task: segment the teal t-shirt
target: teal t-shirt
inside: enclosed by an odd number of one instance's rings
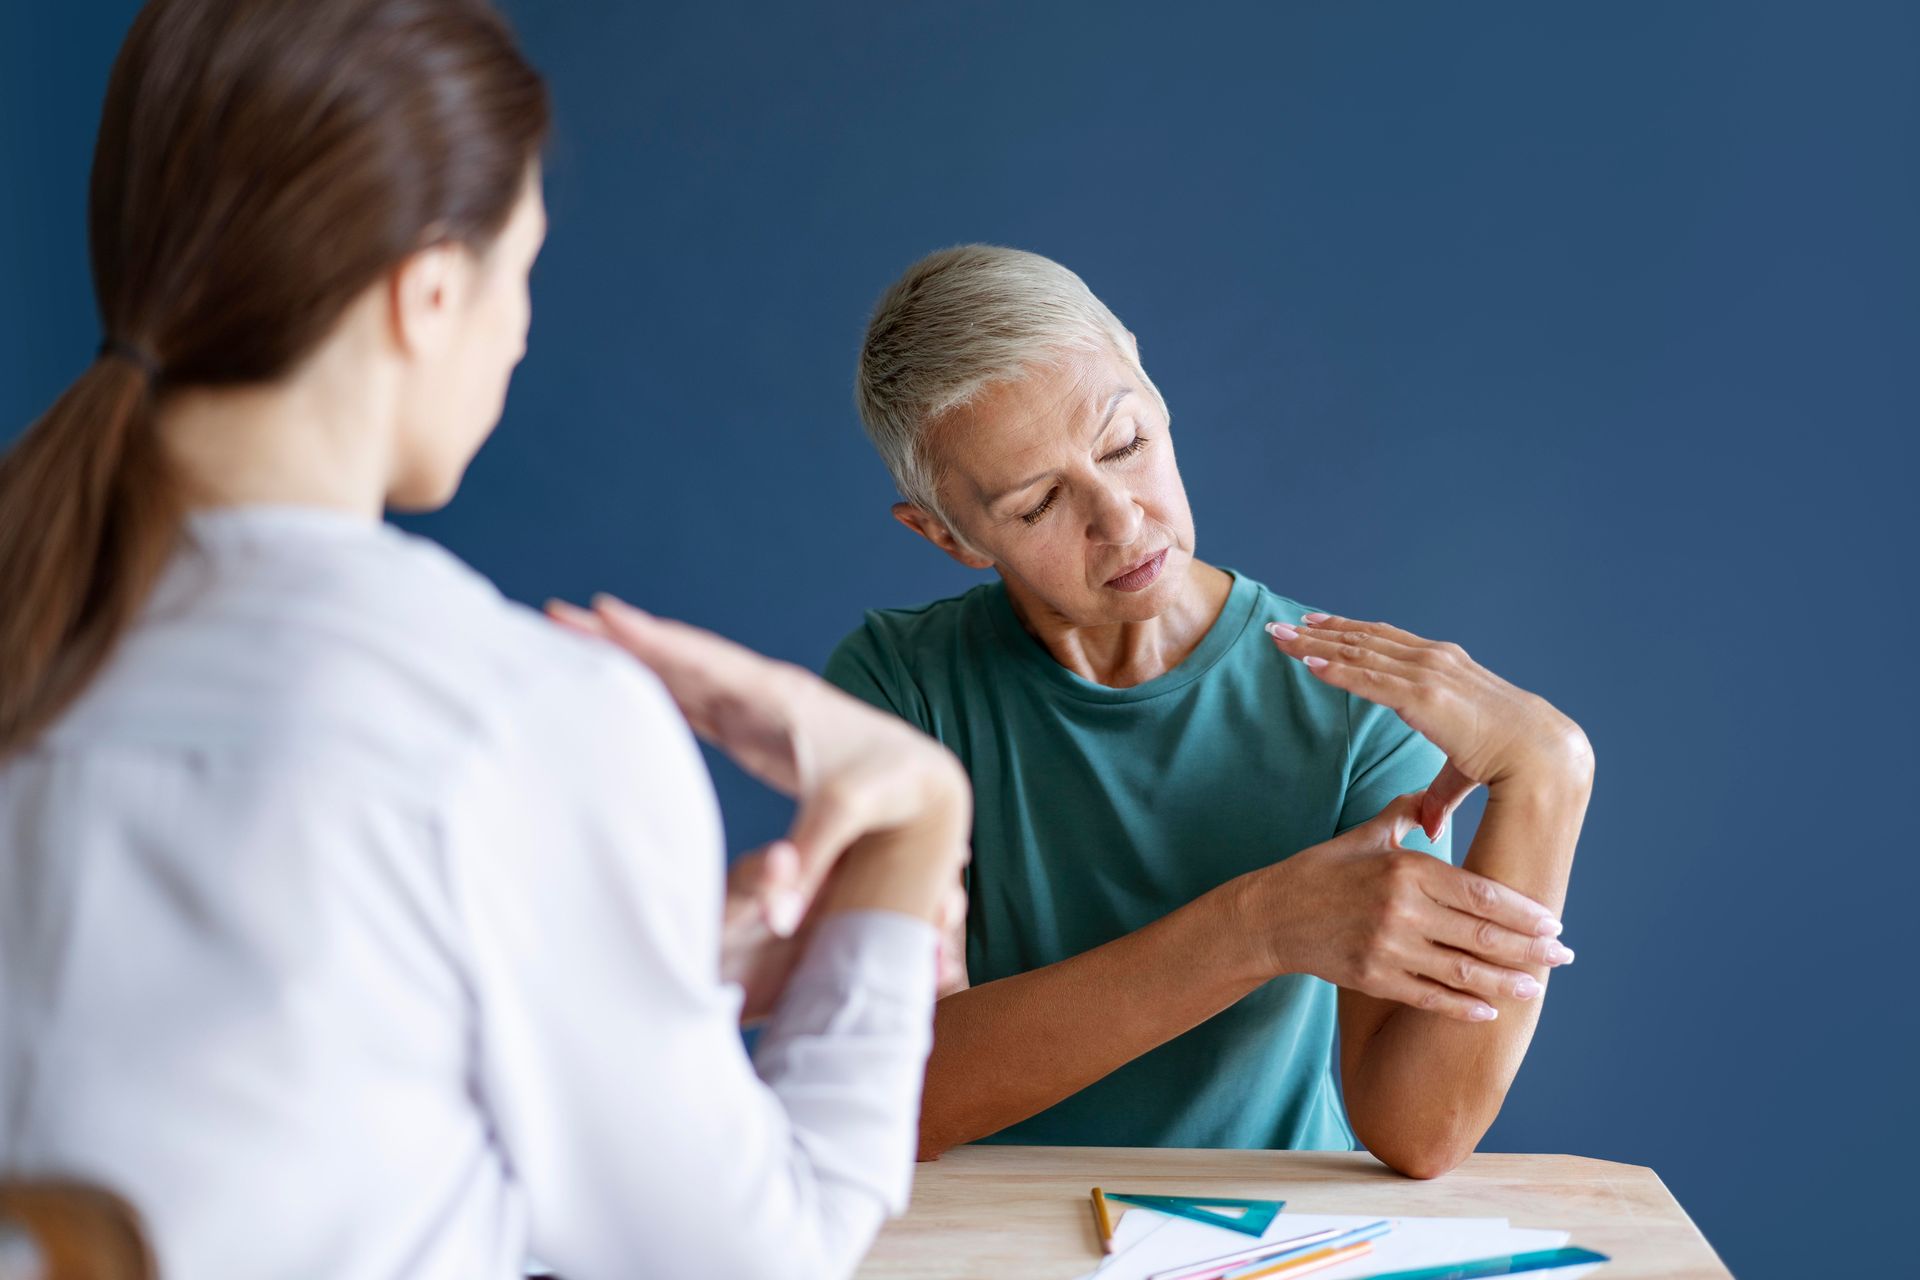
[[[872,611],[831,656],[824,674],[839,687],[904,718],[954,750],[973,778],[975,806],[967,943],[968,979],[976,986],[1064,960],[1138,929],[1239,875],[1289,856],[1372,817],[1397,795],[1426,787],[1443,763],[1442,754],[1391,711],[1325,684],[1275,648],[1263,628],[1269,620],[1298,621],[1307,608],[1236,572],[1226,606],[1195,650],[1176,668],[1135,688],[1107,688],[1066,671],[1022,628],[999,581],[919,608]],[[1336,989],[1318,978],[1290,974],[1267,983],[1218,1015],[989,1141],[1037,1144],[1351,1150],[1355,1143],[1339,1097],[1335,1063]],[[1448,835],[1431,847],[1417,830],[1406,843],[1448,857]]]

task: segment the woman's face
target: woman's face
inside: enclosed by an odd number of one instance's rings
[[[1144,621],[1163,613],[1181,597],[1193,558],[1194,525],[1174,455],[1166,411],[1131,360],[1105,348],[1098,353],[1072,353],[1013,382],[996,385],[934,425],[930,445],[941,475],[939,496],[959,545],[946,548],[965,564],[998,570],[1026,609],[1041,608],[1057,621],[1078,627]]]
[[[506,225],[482,255],[452,247],[450,261],[425,268],[447,291],[444,314],[428,318],[435,340],[422,345],[426,356],[416,361],[403,387],[389,505],[403,509],[432,509],[451,499],[468,464],[500,419],[511,374],[525,354],[531,316],[529,276],[546,234],[545,208],[537,172],[531,176]],[[409,301],[404,283],[401,306],[427,307],[428,301]]]

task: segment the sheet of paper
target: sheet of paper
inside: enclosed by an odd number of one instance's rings
[[[1568,1243],[1566,1231],[1509,1228],[1506,1219],[1432,1218],[1396,1218],[1393,1232],[1374,1240],[1371,1254],[1313,1274],[1321,1280],[1356,1280],[1386,1272],[1555,1247]],[[1156,1273],[1250,1247],[1255,1241],[1246,1235],[1136,1207],[1125,1212],[1115,1231],[1117,1251],[1078,1280],[1143,1280]],[[1375,1217],[1281,1213],[1260,1240],[1280,1241],[1329,1227],[1348,1228],[1379,1220]],[[1533,1273],[1545,1280],[1573,1280],[1598,1264]]]

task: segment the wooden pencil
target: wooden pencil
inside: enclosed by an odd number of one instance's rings
[[[1100,1241],[1103,1254],[1112,1254],[1115,1248],[1113,1222],[1107,1200],[1099,1186],[1091,1190],[1091,1198],[1096,1228]]]

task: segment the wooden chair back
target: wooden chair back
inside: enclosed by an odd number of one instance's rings
[[[158,1280],[154,1255],[138,1214],[125,1199],[100,1187],[73,1181],[0,1179],[0,1280]]]

